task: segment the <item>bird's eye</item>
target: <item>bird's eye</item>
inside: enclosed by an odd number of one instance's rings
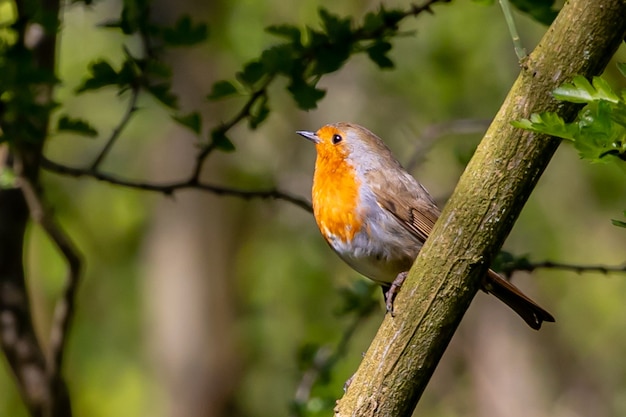
[[[333,144],[337,144],[342,141],[342,136],[338,134],[334,134],[332,138],[332,142]]]

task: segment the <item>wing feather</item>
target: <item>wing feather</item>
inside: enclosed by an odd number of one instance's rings
[[[397,182],[384,181],[387,186],[378,188],[376,193],[378,204],[384,209],[394,216],[399,222],[405,228],[421,241],[424,242],[432,231],[434,225],[440,214],[440,211],[426,190],[415,180],[408,174],[404,176],[399,177]]]

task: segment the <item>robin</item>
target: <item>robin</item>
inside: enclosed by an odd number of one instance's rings
[[[426,189],[403,168],[380,138],[365,128],[355,124],[342,122],[324,126],[316,132],[296,131],[300,135],[315,143],[317,154],[312,191],[313,212],[318,226],[323,236],[332,249],[351,267],[382,286],[388,311],[393,314],[393,299],[439,216],[440,211]],[[554,322],[553,316],[539,306],[508,281],[490,269],[482,284],[482,290],[494,295],[515,311],[532,329],[539,329],[543,321]]]

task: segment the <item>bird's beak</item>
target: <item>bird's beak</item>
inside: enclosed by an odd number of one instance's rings
[[[321,142],[319,138],[316,134],[315,132],[305,131],[296,131],[297,134],[311,141],[316,144]]]

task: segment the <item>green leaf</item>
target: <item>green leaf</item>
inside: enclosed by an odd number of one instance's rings
[[[103,60],[101,60],[91,64],[89,69],[91,74],[75,92],[80,93],[90,90],[95,90],[104,87],[118,84],[118,74],[109,63]]]
[[[76,118],[71,118],[67,115],[64,115],[59,118],[57,125],[57,131],[67,131],[82,135],[89,137],[96,137],[98,134],[97,130],[88,122],[82,119]]]
[[[626,103],[623,102],[625,101],[621,101],[611,108],[612,110],[610,115],[612,120],[616,123],[626,128]]]
[[[172,117],[176,122],[185,127],[186,127],[198,135],[201,133],[202,125],[202,120],[200,114],[197,112],[193,112],[185,115],[173,115]]]
[[[332,14],[324,8],[319,8],[319,15],[322,21],[322,25],[331,42],[344,42],[352,36],[351,21],[348,17],[343,19],[337,15]]]
[[[282,24],[280,25],[273,25],[266,28],[266,31],[271,34],[285,38],[291,41],[295,45],[301,45],[301,32],[299,28],[295,26],[287,24]]]
[[[220,150],[227,152],[231,152],[236,149],[232,141],[228,138],[224,132],[218,129],[211,130],[211,145]]]
[[[139,31],[141,28],[146,26],[149,14],[149,8],[147,2],[143,1],[131,1],[125,0],[123,3],[123,7],[120,15],[120,19],[102,24],[103,27],[120,29],[124,35],[131,35]]]
[[[574,103],[588,103],[592,101],[595,91],[591,84],[584,76],[576,75],[571,83],[566,83],[554,90],[553,95],[557,100],[566,101]]]
[[[604,79],[597,77],[593,77],[593,86],[584,76],[576,75],[571,83],[564,84],[553,91],[554,97],[559,100],[575,103],[590,103],[595,101],[604,100],[615,103],[619,101],[619,97],[615,94],[610,86]]]
[[[524,119],[517,121],[512,121],[511,124],[516,127],[561,138],[571,140],[575,139],[576,128],[573,126],[567,125],[562,118],[555,113],[549,112],[548,113],[536,114],[531,115],[530,120]]]
[[[558,115],[551,113],[533,114],[530,119],[513,122],[514,126],[537,132],[571,140],[582,158],[595,163],[617,162],[621,167],[626,158],[626,97],[622,98],[617,95],[606,81],[599,77],[594,77],[591,83],[582,76],[575,76],[571,83],[567,83],[555,90],[554,95],[558,100],[585,104],[573,123],[565,123]]]
[[[257,61],[253,61],[244,66],[243,71],[237,73],[236,78],[243,84],[251,87],[258,81],[266,74],[265,69],[262,63]]]
[[[250,112],[249,121],[249,127],[253,130],[257,128],[268,116],[270,112],[267,95],[263,95],[253,106]]]
[[[626,63],[620,62],[616,64],[618,69],[623,76],[626,77]]]
[[[337,70],[345,63],[350,56],[354,43],[352,42],[337,42],[333,44],[326,35],[310,30],[311,42],[316,55],[316,59],[315,66],[313,70],[313,74],[318,75],[328,74]]]
[[[612,219],[611,221],[613,225],[618,226],[616,227],[626,228],[626,221],[616,220],[617,219]],[[623,212],[624,216],[626,217],[626,211]]]
[[[619,102],[619,97],[615,93],[610,86],[607,81],[600,77],[593,77],[592,82],[593,86],[596,90],[596,93],[594,97],[595,100],[605,100],[610,102],[615,103]]]
[[[318,89],[313,85],[308,85],[305,81],[298,79],[294,79],[288,87],[288,91],[291,93],[299,108],[303,110],[309,110],[317,107],[317,102],[323,98],[326,94],[325,90]]]
[[[171,85],[168,83],[162,83],[160,84],[149,85],[145,86],[148,92],[152,94],[156,99],[166,106],[175,110],[178,106],[178,97],[171,92]]]
[[[370,12],[365,15],[363,22],[362,28],[364,31],[371,32],[375,31],[379,28],[384,25],[384,21],[383,16],[384,9],[382,9],[377,12]]]
[[[171,46],[188,46],[200,43],[204,41],[208,38],[208,26],[202,22],[194,25],[189,15],[182,15],[172,28],[164,28],[162,35],[165,43]]]
[[[172,71],[171,67],[164,62],[152,59],[148,59],[145,63],[144,69],[143,70],[144,74],[152,77],[167,78],[172,78]]]
[[[359,30],[367,34],[385,33],[386,34],[395,34],[398,29],[397,25],[406,15],[404,11],[399,9],[386,9],[382,4],[377,12],[370,12],[365,15],[362,26]],[[383,40],[382,37],[378,37],[378,40]]]
[[[510,0],[511,4],[519,10],[527,14],[537,21],[545,25],[550,25],[558,14],[558,11],[553,9],[555,1],[553,0]]]
[[[237,94],[238,92],[237,88],[229,81],[221,80],[223,81],[218,81],[213,84],[211,93],[206,97],[210,100],[215,100],[229,96]]]
[[[392,45],[389,42],[379,41],[367,49],[367,53],[371,60],[377,64],[381,69],[386,69],[393,68],[394,66],[393,62],[388,58],[387,53],[392,49]]]
[[[263,51],[261,58],[261,62],[264,68],[264,72],[269,74],[276,73],[289,74],[292,70],[296,57],[293,48],[288,44],[281,45],[277,45]]]
[[[131,56],[127,54],[127,58],[122,65],[122,67],[119,71],[117,75],[117,84],[121,87],[128,86],[134,83],[138,76],[138,72],[137,61]]]

